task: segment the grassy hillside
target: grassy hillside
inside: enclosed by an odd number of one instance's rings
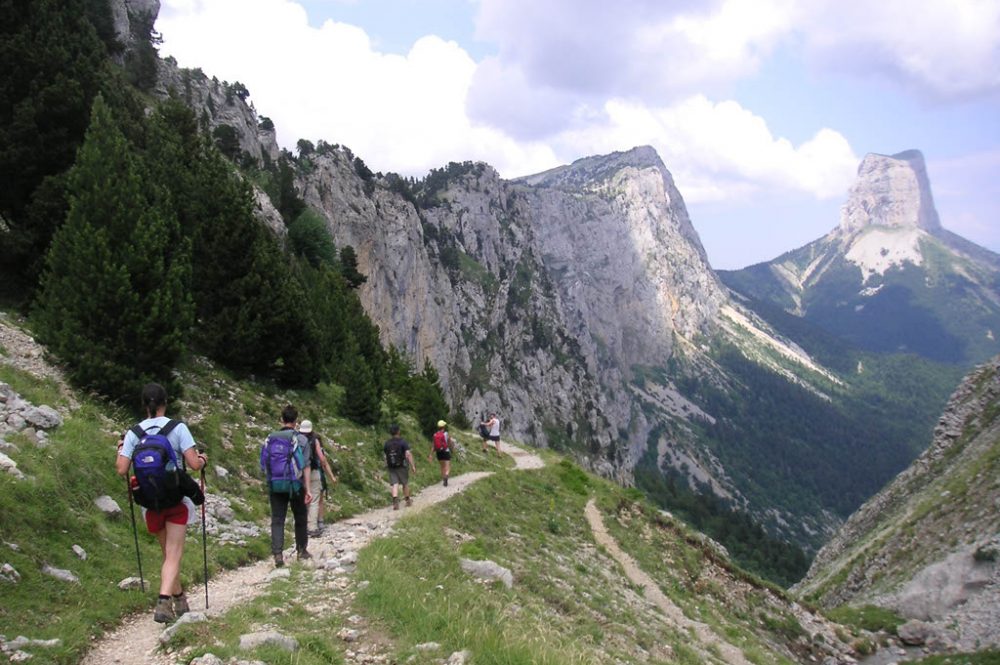
[[[82,396],[79,406],[51,435],[49,447],[39,448],[24,434],[7,434],[4,438],[17,449],[7,451],[27,480],[0,472],[0,564],[9,563],[21,576],[16,585],[0,580],[0,635],[63,640],[60,647],[38,651],[34,662],[76,663],[92,638],[130,612],[149,609],[153,592],[121,591],[116,586],[124,578],[139,574],[124,481],[113,472],[117,434],[136,421],[134,416]],[[239,382],[202,359],[192,357],[180,371],[180,383],[185,386],[184,398],[170,402],[168,415],[185,419],[210,459],[207,475],[208,491],[226,496],[238,520],[261,524],[268,513],[267,498],[257,465],[257,450],[267,432],[277,428],[281,406],[290,402],[315,423],[317,432],[340,443],[330,459],[341,480],[331,491],[327,522],[387,503],[388,494],[383,482],[381,444],[386,437],[382,428],[361,428],[336,415],[340,388],[326,384],[313,391],[282,391],[267,383]],[[0,363],[0,379],[31,403],[66,408],[70,400],[55,381],[34,376]],[[209,536],[209,574],[267,556],[270,548],[267,532],[240,545],[221,543]],[[192,588],[203,581],[200,530],[191,526],[181,577]],[[160,554],[155,540],[146,532],[137,512],[140,553],[147,583],[158,583]],[[411,415],[383,413],[386,421],[398,417],[404,435],[424,453],[430,448]],[[498,469],[510,464],[509,460],[472,454],[462,459],[460,469]],[[117,500],[125,514],[117,520],[105,517],[94,505],[94,498],[106,494]],[[74,572],[80,584],[66,584],[40,572],[45,565]],[[427,472],[412,479],[416,490],[437,477]],[[88,555],[81,561],[70,548],[78,544]],[[213,469],[219,465],[230,473],[220,479]]]

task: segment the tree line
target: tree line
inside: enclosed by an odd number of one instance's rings
[[[176,96],[154,104],[130,79],[129,69],[112,61],[122,47],[115,40],[104,0],[47,1],[1,0],[0,52],[7,64],[0,83],[0,165],[10,185],[0,191],[0,253],[7,300],[29,311],[40,339],[66,364],[69,379],[78,387],[130,404],[145,382],[156,381],[179,393],[175,370],[190,352],[206,355],[237,374],[268,379],[288,387],[310,387],[327,380],[344,386],[343,414],[364,425],[380,419],[383,394],[388,389],[400,390],[404,407],[434,401],[437,414],[448,413],[435,372],[399,364],[380,344],[378,328],[363,311],[356,289],[364,282],[352,247],[335,248],[322,218],[307,208],[294,190],[291,167],[283,160],[268,166],[281,190],[279,206],[288,227],[287,244],[255,217],[252,187],[225,156],[196,114]]]

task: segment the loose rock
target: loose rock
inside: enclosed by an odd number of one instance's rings
[[[461,568],[475,577],[487,580],[500,580],[508,589],[513,587],[513,579],[512,572],[508,569],[492,561],[487,560],[483,561],[479,561],[467,559],[461,559],[460,564]]]
[[[106,515],[110,517],[118,517],[122,515],[122,511],[118,503],[114,499],[107,495],[103,495],[94,500],[95,505]]]
[[[276,631],[264,631],[241,635],[239,645],[241,649],[246,650],[253,649],[266,644],[272,645],[287,651],[292,652],[298,649],[298,643],[295,638],[281,634]]]
[[[79,579],[75,574],[68,570],[55,568],[45,563],[41,570],[42,573],[68,583],[79,583]]]
[[[16,569],[9,563],[5,563],[0,570],[0,579],[12,583],[16,583],[20,581],[20,575]]]

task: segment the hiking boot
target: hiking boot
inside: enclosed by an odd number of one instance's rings
[[[173,606],[172,599],[168,597],[169,598],[158,598],[157,602],[154,609],[154,621],[160,623],[170,623],[176,619],[176,615]]]
[[[311,530],[308,532],[308,536],[312,538],[319,537],[322,533],[322,529],[316,528],[318,529]]]
[[[448,485],[448,478],[446,475],[443,480],[443,486],[447,487]]]
[[[410,497],[406,497],[405,500],[405,505],[408,507],[412,506],[412,502]]]
[[[190,610],[186,594],[183,593],[172,598],[172,605],[175,616],[179,618]]]
[[[299,561],[312,559],[312,555],[306,550],[305,549],[297,551],[297,558]]]
[[[284,567],[284,561],[282,553],[274,554],[274,564],[276,568]]]
[[[393,509],[394,510],[398,510],[399,508],[399,501],[398,497],[393,497],[392,501]]]

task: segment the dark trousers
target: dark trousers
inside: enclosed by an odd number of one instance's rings
[[[282,553],[284,548],[284,530],[287,512],[290,503],[293,516],[296,548],[300,552],[307,550],[308,541],[307,518],[308,511],[304,491],[300,491],[293,494],[285,493],[270,493],[271,525],[271,546],[272,554]]]

